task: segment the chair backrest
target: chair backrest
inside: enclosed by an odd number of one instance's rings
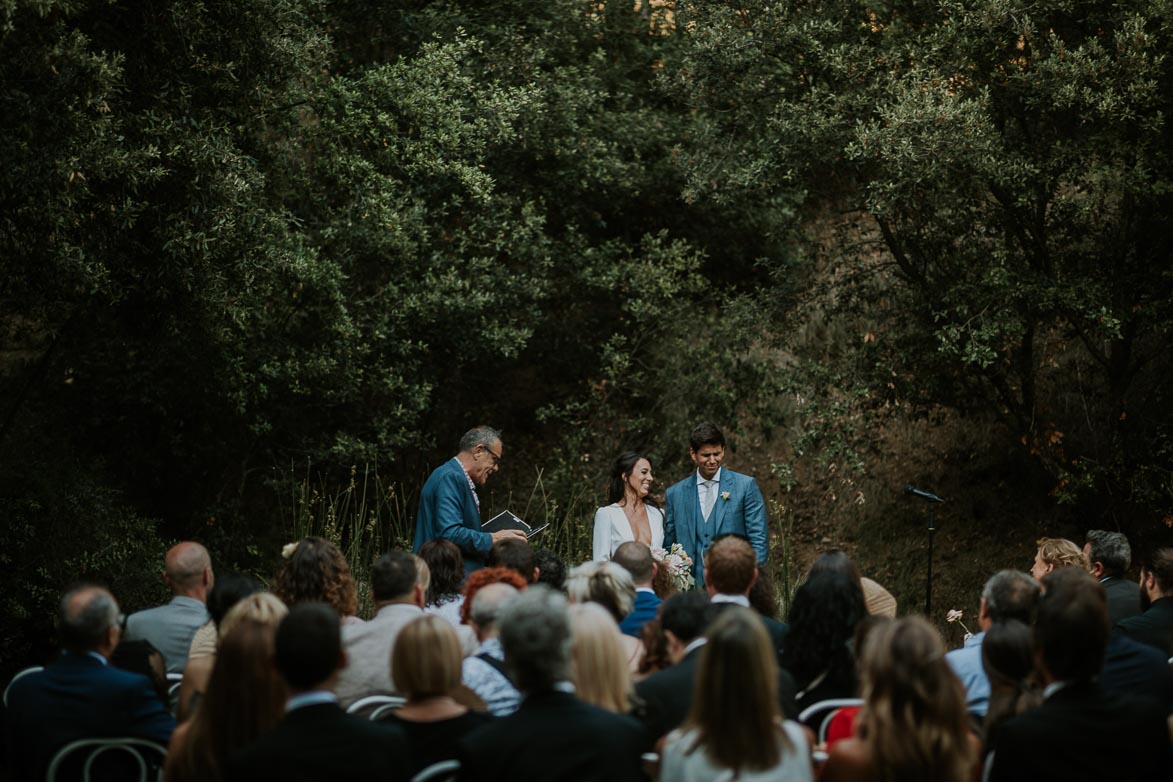
[[[162,779],[163,762],[166,755],[166,748],[158,743],[144,739],[126,737],[122,738],[106,738],[84,739],[69,743],[57,752],[50,763],[46,777],[47,782],[57,782],[58,776],[68,764],[72,771],[75,762],[81,764],[81,780],[89,782],[94,778],[95,764],[101,759],[112,763],[116,758],[120,764],[118,778],[129,781],[133,777],[127,776],[128,769],[136,771],[139,782]],[[77,778],[71,774],[70,779]]]
[[[382,718],[382,716],[389,712],[400,708],[406,705],[406,699],[400,698],[395,698],[394,701],[384,703],[370,712],[369,717],[370,721],[376,721]]]
[[[410,782],[452,782],[456,779],[460,769],[460,761],[454,760],[441,761],[424,768],[413,777]]]
[[[168,700],[169,709],[173,715],[177,715],[183,676],[182,673],[173,672],[166,673]]]
[[[348,706],[346,710],[348,714],[361,715],[368,714],[373,710],[386,705],[393,705],[397,707],[404,705],[407,701],[402,697],[386,695],[370,695],[358,699]]]
[[[831,719],[837,711],[845,707],[862,706],[864,701],[858,698],[840,698],[821,701],[809,706],[800,713],[798,721],[803,724],[816,730],[818,744],[824,744],[826,740],[826,735]]]
[[[3,694],[3,705],[6,707],[8,703],[8,693],[13,683],[24,676],[43,670],[43,666],[33,666],[20,671],[14,676],[6,687]]]

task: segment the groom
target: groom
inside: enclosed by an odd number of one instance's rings
[[[738,534],[749,539],[759,564],[765,564],[768,552],[767,519],[764,501],[755,479],[722,467],[726,441],[720,429],[710,423],[701,423],[690,434],[690,457],[697,466],[697,471],[668,489],[666,501],[664,548],[678,542],[692,559],[697,587],[704,587],[703,559],[713,539],[722,534]]]

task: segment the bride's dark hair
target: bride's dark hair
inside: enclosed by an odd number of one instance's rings
[[[624,499],[627,480],[640,459],[647,459],[651,463],[648,457],[638,451],[630,451],[622,454],[616,459],[612,466],[608,494],[608,503],[618,503]],[[654,507],[659,507],[650,494],[643,499],[645,503]]]

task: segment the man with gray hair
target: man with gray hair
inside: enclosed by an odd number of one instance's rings
[[[127,641],[146,640],[159,650],[165,660],[168,672],[176,673],[182,672],[186,664],[192,640],[197,630],[209,621],[206,603],[208,594],[213,585],[214,579],[210,557],[205,547],[196,542],[184,541],[171,548],[166,554],[163,579],[174,597],[166,604],[131,614],[127,620],[125,637]]]
[[[978,622],[981,632],[966,640],[963,647],[947,653],[946,660],[963,684],[966,694],[968,711],[974,715],[984,718],[988,709],[990,685],[982,664],[981,645],[987,631],[993,624],[1016,619],[1028,625],[1033,624],[1035,611],[1040,595],[1040,585],[1029,575],[1017,570],[1004,570],[997,573],[988,580],[983,589],[978,617]]]
[[[1113,626],[1123,619],[1140,615],[1139,584],[1124,578],[1131,562],[1131,551],[1128,539],[1123,533],[1100,530],[1088,530],[1084,550],[1091,574],[1098,579],[1105,588],[1110,622]]]
[[[633,719],[584,702],[575,697],[570,678],[571,630],[566,598],[541,585],[529,588],[502,609],[499,616],[500,636],[508,667],[524,698],[515,714],[495,720],[465,736],[459,744],[457,756],[461,763],[461,778],[490,782],[494,780],[540,779],[555,782],[635,782],[645,779],[639,756],[650,744],[642,726]]]
[[[490,476],[498,470],[503,451],[500,434],[489,426],[479,426],[467,431],[460,441],[458,454],[433,471],[422,488],[412,551],[418,553],[422,545],[430,540],[447,539],[459,547],[463,556],[466,575],[483,566],[495,542],[511,538],[525,540],[525,534],[517,530],[504,530],[492,533],[483,532],[477,487],[484,485]]]
[[[14,680],[7,693],[6,736],[11,771],[15,780],[43,780],[54,753],[72,741],[85,738],[130,737],[152,740],[166,747],[176,725],[148,677],[110,666],[108,660],[121,639],[119,608],[112,595],[100,586],[86,585],[67,591],[61,603],[59,627],[64,653],[45,669]]]
[[[487,585],[476,592],[470,607],[470,622],[480,643],[477,653],[463,661],[462,683],[484,701],[490,713],[498,717],[511,714],[517,710],[521,697],[505,664],[505,655],[499,638],[498,617],[502,609],[518,596],[518,590],[511,585],[499,582]]]

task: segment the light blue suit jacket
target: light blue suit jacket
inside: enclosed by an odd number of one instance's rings
[[[428,541],[443,538],[455,543],[462,551],[466,574],[482,567],[492,547],[491,534],[482,531],[480,513],[466,474],[458,461],[454,457],[433,471],[422,489],[413,546],[413,551],[418,553],[421,546]]]
[[[759,564],[765,564],[768,555],[767,518],[764,500],[755,479],[732,471],[722,467],[717,498],[708,522],[704,521],[698,497],[696,472],[669,488],[666,496],[664,548],[668,548],[679,541],[694,563],[693,570],[698,588],[704,584],[702,539],[707,535],[708,541],[722,534],[740,534],[749,539],[755,551]],[[722,497],[728,492],[728,500]]]

